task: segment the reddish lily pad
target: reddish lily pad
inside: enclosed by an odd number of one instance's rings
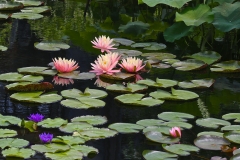
[[[120,72],[118,73],[116,73],[112,75],[104,74],[100,75],[100,78],[108,79],[112,80],[123,81],[134,80],[135,78],[135,74],[126,73]]]
[[[18,92],[25,91],[39,91],[50,90],[54,88],[52,84],[48,82],[37,83],[25,82],[19,82],[17,83],[13,83],[5,86],[8,90],[13,91],[20,91]]]

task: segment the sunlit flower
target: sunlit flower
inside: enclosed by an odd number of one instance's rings
[[[125,59],[123,59],[121,64],[119,64],[122,68],[128,72],[133,73],[140,71],[145,65],[141,64],[144,62],[138,58],[134,57],[129,57]]]
[[[45,133],[45,132],[41,134],[39,134],[39,136],[40,140],[44,143],[46,143],[51,142],[53,138],[53,134],[49,133]]]
[[[98,86],[98,87],[102,87],[105,88],[110,85],[112,84],[102,81],[98,76],[94,84]]]
[[[28,119],[37,123],[43,120],[44,118],[45,117],[41,114],[38,113],[34,114],[30,114],[30,118],[29,116]]]
[[[105,52],[111,52],[109,51],[113,49],[117,49],[118,48],[113,48],[114,44],[112,43],[113,41],[113,39],[108,38],[110,37],[103,36],[98,37],[100,38],[95,37],[95,40],[91,41],[94,46],[92,47],[99,49],[101,49],[101,52],[107,51]]]
[[[103,55],[99,55],[99,56],[96,61],[95,59],[95,64],[91,63],[92,67],[93,70],[89,71],[92,72],[96,73],[96,75],[107,74],[112,75],[113,73],[120,72],[120,70],[113,70],[116,66],[121,56],[117,53],[114,53],[110,52],[108,53]]]
[[[55,85],[60,85],[64,86],[65,85],[74,84],[74,83],[73,79],[69,79],[63,78],[56,76],[55,75],[52,81],[52,83],[53,81]]]
[[[171,136],[175,138],[179,137],[180,139],[181,135],[181,129],[178,127],[173,127],[173,128],[169,130]]]
[[[56,58],[53,59],[53,63],[55,68],[58,72],[63,73],[71,72],[77,69],[78,67],[79,69],[78,63],[74,60],[70,59],[70,60],[63,58],[59,57],[58,59]]]
[[[217,156],[213,156],[215,157],[211,157],[211,160],[226,160],[228,159]]]

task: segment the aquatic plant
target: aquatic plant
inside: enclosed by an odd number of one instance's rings
[[[39,134],[39,136],[40,140],[44,143],[46,143],[51,142],[53,138],[53,134],[49,133],[45,133],[45,132],[41,134]]]
[[[79,68],[78,63],[74,60],[70,59],[70,60],[64,58],[58,57],[58,59],[56,58],[53,59],[53,63],[56,70],[61,73],[66,73],[71,72]]]
[[[129,57],[125,59],[123,59],[121,64],[119,64],[124,70],[131,73],[135,73],[139,71],[144,68],[145,65],[143,65],[143,61],[138,58],[134,57]]]
[[[175,138],[177,137],[181,137],[181,129],[178,127],[173,127],[173,128],[169,130],[171,136]]]
[[[213,156],[215,157],[211,157],[211,160],[226,160],[228,159],[217,156]]]
[[[110,38],[103,35],[98,38],[96,37],[94,38],[96,39],[90,42],[93,44],[95,45],[93,47],[101,50],[102,54],[104,51],[109,52],[110,52],[110,50],[116,49],[118,48],[113,48],[114,44],[113,43],[113,39],[110,39]]]
[[[45,117],[41,114],[38,113],[34,114],[30,114],[30,118],[29,116],[28,119],[37,123],[42,121],[44,118]]]

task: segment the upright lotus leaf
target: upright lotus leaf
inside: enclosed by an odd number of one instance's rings
[[[80,90],[73,88],[74,89],[65,90],[61,91],[61,95],[66,98],[75,98],[75,99],[83,97],[90,98],[103,98],[107,96],[107,93],[104,91],[96,89],[92,89],[86,88],[83,94]]]
[[[70,120],[73,122],[84,122],[95,126],[96,125],[101,125],[106,123],[107,122],[107,118],[104,116],[99,116],[87,115],[85,116],[75,117]]]
[[[52,119],[50,118],[46,118],[48,119],[44,119],[43,121],[37,123],[37,125],[42,127],[45,128],[59,128],[59,127],[68,123],[68,121],[61,118],[56,118]]]
[[[95,73],[85,72],[79,73],[79,71],[72,71],[74,72],[66,73],[58,73],[57,75],[60,77],[65,78],[76,79],[83,80],[87,80],[92,79],[96,77],[96,74]]]
[[[31,146],[31,150],[32,149],[38,152],[43,153],[47,152],[49,153],[53,153],[62,152],[66,151],[70,149],[70,146],[66,145],[67,144],[55,143],[50,143],[48,144],[36,144]]]
[[[127,84],[126,88],[124,85],[120,84],[113,84],[106,87],[107,90],[110,91],[120,93],[133,93],[146,91],[149,88],[145,85],[139,84],[127,83]]]
[[[79,99],[74,100],[76,99],[68,99],[61,101],[61,105],[62,105],[69,108],[80,109],[98,108],[103,107],[105,106],[105,102],[101,100],[90,98],[77,98]]]
[[[11,147],[13,148],[6,149],[2,151],[2,155],[5,157],[16,157],[20,158],[27,159],[35,155],[37,153],[31,149],[27,149],[23,148],[19,149],[20,148]]]
[[[201,4],[193,8],[192,7],[188,7],[184,9],[183,10],[181,13],[176,12],[176,22],[182,21],[188,26],[198,26],[205,22],[210,23],[212,22],[214,17],[212,11],[211,13],[211,8],[209,6],[204,4]]]
[[[172,145],[162,144],[163,149],[169,152],[180,155],[181,156],[186,156],[190,155],[190,152],[198,152],[199,150],[200,149],[196,147],[191,145],[183,144],[174,144]]]
[[[143,106],[148,106],[148,107],[160,105],[160,104],[164,103],[164,101],[151,98],[152,97],[142,98],[144,95],[142,94],[123,94],[125,95],[121,95],[114,98],[121,103],[128,105]]]
[[[53,76],[57,74],[57,71],[55,70],[49,70],[49,68],[47,67],[42,67],[35,66],[31,67],[28,67],[18,68],[18,72],[22,74],[27,74],[36,75],[40,75]]]
[[[20,12],[16,12],[18,13],[14,13],[10,16],[13,18],[18,19],[26,19],[33,20],[43,18],[44,16],[40,14],[36,13],[30,13]]]
[[[172,87],[176,86],[178,83],[177,81],[173,80],[166,79],[162,79],[156,78],[156,82],[152,80],[148,79],[144,80],[141,80],[137,81],[138,84],[142,84],[146,85],[150,87],[165,88]]]
[[[130,46],[132,44],[136,42],[133,41],[128,39],[122,38],[113,38],[113,42],[116,42],[126,46]]]
[[[27,7],[21,10],[21,12],[23,12],[30,13],[28,12],[35,13],[40,13],[38,14],[46,13],[51,11],[51,7],[47,6],[43,6],[39,7]]]
[[[0,14],[0,20],[5,20],[9,18],[9,16],[2,14]],[[8,48],[4,46],[0,45],[0,51],[7,51]]]
[[[0,138],[2,138],[13,137],[17,135],[17,132],[15,130],[5,129],[0,129]]]
[[[119,32],[123,32],[123,33],[135,36],[138,36],[145,33],[148,29],[150,25],[147,23],[146,23],[139,21],[135,21],[133,22],[129,22],[125,25],[121,25],[119,28]]]
[[[122,49],[114,49],[116,50],[112,50],[112,52],[116,52],[122,56],[121,58],[130,57],[139,56],[143,53],[140,51],[136,50]]]
[[[59,129],[60,131],[68,133],[74,133],[72,132],[77,131],[89,128],[93,128],[93,126],[87,123],[80,122],[76,122],[74,123],[69,123],[65,125],[62,125]]]
[[[43,41],[38,43],[37,41],[34,45],[36,49],[37,48],[38,50],[47,51],[60,51],[62,49],[68,49],[71,47],[67,44],[62,42],[51,42]]]
[[[170,122],[166,122],[162,124],[170,127],[174,127],[177,126],[182,128],[191,129],[192,127],[192,125],[188,123],[184,122],[172,121],[168,121]]]
[[[143,0],[141,1],[151,7],[153,7],[158,4],[165,4],[175,8],[180,8],[185,4],[190,1],[192,0]]]
[[[13,91],[25,92],[32,91],[41,91],[50,90],[54,88],[52,84],[48,82],[37,83],[25,82],[16,82],[18,83],[13,83],[5,86],[8,90]]]
[[[143,133],[150,132],[148,131],[153,131],[160,132],[165,135],[170,135],[170,129],[173,127],[164,126],[162,123],[162,126],[149,126],[143,129]]]
[[[152,126],[159,126],[160,125],[161,126],[162,125],[164,121],[156,119],[142,119],[144,120],[140,120],[135,123],[137,124],[145,127]]]
[[[137,133],[141,130],[145,128],[144,127],[136,124],[128,123],[114,123],[110,125],[109,124],[108,128],[118,131],[120,133],[125,133],[123,134],[130,133]]]
[[[0,126],[5,126],[14,125],[18,125],[21,121],[21,119],[17,117],[11,116],[5,116],[0,114]]]
[[[80,152],[76,150],[72,149],[62,152],[52,153],[46,153],[44,154],[45,156],[46,157],[53,160],[81,160],[83,158],[83,154]]]
[[[222,116],[222,118],[226,120],[233,120],[234,118],[234,122],[240,122],[240,113],[229,113]]]
[[[229,126],[225,126],[221,128],[221,131],[240,131],[240,125],[227,125]]]
[[[155,52],[153,53],[145,53],[140,56],[142,56],[146,57],[150,59],[154,59],[153,58],[158,60],[162,60],[172,58],[176,58],[176,55],[169,53],[163,53],[159,52],[161,53],[156,52],[158,53]]]
[[[22,74],[20,74],[16,72],[9,72],[11,73],[6,73],[0,74],[0,79],[1,81],[16,82],[38,82],[43,80],[44,78],[42,76],[38,76],[26,75],[25,76]]]
[[[166,152],[151,150],[144,150],[142,154],[145,159],[148,160],[177,160],[178,155]]]
[[[81,136],[88,137],[90,139],[102,139],[115,136],[117,133],[116,131],[108,129],[109,128],[88,128],[90,129],[86,129],[79,131],[78,130],[78,134]]]
[[[188,60],[173,63],[172,66],[173,67],[177,70],[184,71],[186,71],[199,70],[204,68],[208,66],[207,65],[205,62],[199,60],[191,59],[186,59]]]
[[[217,128],[220,126],[226,126],[231,125],[231,123],[227,121],[219,119],[213,118],[201,118],[203,119],[198,119],[196,120],[196,124],[203,127],[212,128],[216,129]]]
[[[182,38],[183,37],[187,36],[192,32],[194,27],[192,26],[186,26],[184,22],[177,22],[175,23],[171,26],[166,29],[163,33],[163,35],[166,41],[171,42],[175,42],[173,41],[178,40]]]
[[[225,138],[234,143],[240,144],[240,131],[232,131],[224,133],[223,137],[224,135],[224,139]]]
[[[171,100],[177,101],[182,100],[190,100],[195,99],[199,97],[196,93],[190,91],[180,90],[174,90],[172,87],[172,93],[170,93],[166,91],[162,90],[158,90],[154,92],[150,92],[152,93],[148,94],[156,99]]]
[[[201,79],[188,81],[179,82],[178,85],[179,87],[187,89],[198,88],[210,88],[213,84],[215,81],[214,79],[206,78],[205,79]]]
[[[85,142],[85,140],[84,139],[80,137],[66,136],[58,136],[52,139],[53,144],[54,143],[62,143],[66,144],[70,146],[80,144],[84,144]]]
[[[75,146],[71,146],[71,150],[72,149],[79,151],[83,154],[83,156],[87,157],[89,154],[97,154],[99,152],[98,149],[95,148],[90,146],[82,145],[73,145]]]
[[[209,131],[205,131],[207,132],[201,132],[197,134],[197,137],[204,135],[206,135],[215,136],[223,138],[223,133],[219,132]]]
[[[231,61],[226,61],[222,62],[212,65],[212,68],[210,68],[211,71],[216,72],[222,72],[226,73],[231,72],[240,72],[240,61],[230,60]]]
[[[193,115],[185,113],[179,112],[163,112],[159,114],[158,113],[158,118],[159,118],[166,121],[182,121],[184,122],[188,120],[186,119],[193,119],[194,117]]]
[[[223,3],[220,5],[213,8],[212,11],[214,13],[219,13],[225,17],[229,16],[232,12],[240,7],[240,2],[236,2],[232,4],[231,3],[233,2],[226,2],[226,0],[221,0],[225,2],[226,3]],[[230,0],[232,1],[234,0]]]
[[[25,147],[29,145],[29,142],[23,139],[13,138],[3,138],[5,139],[0,139],[0,148],[3,149],[10,147],[14,147],[19,148]]]
[[[229,141],[221,137],[210,135],[202,135],[198,137],[194,140],[194,144],[198,147],[202,149],[211,150],[221,150],[221,147],[224,145],[229,145],[230,143]]]
[[[24,7],[22,3],[17,2],[7,1],[1,0],[0,3],[0,11],[4,11],[17,10],[22,9]]]
[[[168,136],[162,135],[162,133],[157,131],[149,131],[144,133],[147,139],[154,142],[158,143],[162,143],[171,144],[178,143],[180,139],[181,138],[175,138]]]
[[[184,58],[191,58],[202,61],[208,64],[209,65],[210,65],[220,60],[221,59],[221,55],[219,53],[212,51],[201,51],[203,52],[199,52],[188,56],[184,56]]]

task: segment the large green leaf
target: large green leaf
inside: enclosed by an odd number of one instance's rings
[[[61,118],[56,118],[52,119],[50,118],[46,118],[48,119],[44,119],[43,121],[37,123],[37,125],[42,127],[45,128],[58,128],[63,125],[68,123],[68,121]]]
[[[120,133],[137,133],[141,130],[145,128],[144,127],[136,124],[128,123],[115,123],[110,125],[109,124],[108,128],[118,131]]]
[[[67,49],[71,47],[67,44],[62,42],[46,42],[44,41],[39,43],[37,42],[34,44],[35,48],[36,48],[40,50],[47,51],[58,51],[62,49]]]
[[[119,28],[119,32],[124,32],[122,33],[129,34],[134,36],[138,36],[145,33],[148,29],[150,25],[148,23],[144,23],[140,21],[136,21],[134,22],[129,22],[125,25],[121,25]]]
[[[201,88],[208,88],[212,86],[215,81],[214,79],[207,78],[205,79],[200,79],[188,81],[179,82],[178,85],[180,87],[185,89],[196,88],[200,89]]]
[[[31,146],[31,150],[32,149],[38,152],[43,153],[48,152],[53,153],[66,151],[70,149],[70,146],[66,145],[67,144],[55,143],[50,143],[48,144],[36,144]]]
[[[185,71],[199,70],[204,68],[208,66],[207,65],[205,62],[199,60],[191,59],[186,59],[188,60],[176,62],[172,64],[172,68],[173,66],[176,70]]]
[[[46,6],[42,6],[40,7],[27,7],[21,10],[21,12],[25,12],[30,13],[28,12],[35,13],[40,13],[38,14],[42,13],[40,14],[50,12],[51,8],[52,7]]]
[[[166,121],[187,121],[187,119],[193,119],[194,117],[195,116],[186,113],[176,112],[163,112],[159,114],[158,113],[158,118],[159,118]]]
[[[81,100],[68,99],[61,101],[61,105],[62,105],[69,108],[80,109],[98,108],[103,107],[105,106],[105,102],[97,99],[89,98],[81,98]]]
[[[21,92],[24,91],[22,92],[26,91],[24,92],[33,91],[41,91],[50,90],[54,88],[52,84],[48,82],[37,83],[25,82],[16,82],[18,83],[13,83],[5,86],[8,90],[13,91]]]
[[[234,122],[240,122],[240,113],[227,113],[229,114],[225,114],[221,117],[226,120],[230,120],[235,119]]]
[[[73,122],[84,122],[95,126],[96,125],[101,125],[106,123],[107,122],[107,118],[104,116],[99,116],[87,115],[85,116],[75,117],[70,120]]]
[[[219,127],[220,126],[226,126],[231,125],[231,123],[227,121],[219,119],[213,118],[203,118],[201,119],[197,119],[196,122],[197,125],[209,128],[213,128],[215,129]]]
[[[226,2],[228,3],[222,3],[222,4],[218,6],[213,8],[212,11],[214,13],[219,13],[225,17],[229,16],[232,12],[240,7],[240,2],[238,2],[231,4],[231,2]],[[225,2],[228,0],[221,0]],[[232,1],[234,0],[229,0]]]
[[[90,129],[85,129],[74,133],[74,136],[78,136],[88,139],[102,139],[115,136],[118,132],[117,132],[113,130],[111,130],[107,128],[88,128]]]
[[[193,151],[198,152],[199,150],[200,149],[196,147],[191,145],[183,144],[174,144],[172,145],[162,144],[162,147],[166,150],[172,153],[177,154],[181,156],[187,156],[191,154],[189,153]]]
[[[0,126],[5,126],[14,125],[18,125],[21,121],[21,119],[13,116],[5,116],[0,114]]]
[[[171,6],[171,7],[180,8],[186,3],[192,0],[142,0],[142,2],[147,4],[148,6],[153,7],[158,4],[165,4]]]
[[[240,144],[240,131],[232,131],[224,133],[224,138],[225,138],[234,143]]]
[[[58,136],[52,139],[53,144],[54,143],[62,143],[66,144],[70,146],[80,144],[84,144],[85,142],[85,140],[84,139],[80,137],[66,136]]]
[[[53,160],[81,160],[83,156],[84,155],[80,152],[76,150],[72,149],[69,150],[64,152],[52,153],[47,153],[43,154],[46,155],[44,156]]]
[[[232,72],[240,72],[240,61],[230,60],[231,61],[226,61],[222,62],[212,65],[212,68],[210,68],[211,71],[216,72],[227,72],[225,73]]]
[[[97,154],[99,152],[98,149],[95,148],[90,146],[82,145],[73,145],[75,146],[71,146],[71,150],[72,149],[79,151],[86,157],[90,154]]]
[[[163,125],[165,124],[161,124],[161,126],[149,126],[144,129],[143,128],[143,133],[149,132],[150,131],[154,131],[161,132],[161,133],[166,135],[170,135],[170,134],[169,130],[173,127],[165,126]]]
[[[162,125],[164,121],[157,119],[142,119],[144,120],[140,120],[135,123],[137,124],[145,127],[152,126],[159,126],[160,125],[161,126]]]
[[[161,143],[171,144],[178,143],[180,139],[181,138],[175,138],[168,136],[162,135],[162,133],[157,131],[149,131],[144,133],[147,139],[154,142]]]
[[[240,125],[227,125],[229,126],[225,126],[221,128],[221,131],[240,131]]]
[[[145,85],[138,84],[128,83],[126,87],[122,84],[113,84],[106,87],[106,89],[113,92],[124,93],[133,93],[146,91],[149,88]]]
[[[15,130],[5,129],[0,129],[0,138],[13,137],[17,135],[17,132]]]
[[[144,150],[142,154],[145,159],[148,160],[177,160],[178,155],[166,152],[159,151],[149,150]]]
[[[12,148],[6,149],[2,151],[3,156],[6,157],[15,157],[27,159],[35,155],[37,153],[31,149],[25,149],[23,148],[21,149],[13,147]]]
[[[23,139],[11,138],[3,138],[5,139],[0,139],[0,148],[3,149],[9,147],[13,147],[20,148],[25,147],[30,144],[29,143],[29,142]]]
[[[60,127],[59,130],[63,132],[69,133],[73,133],[75,131],[82,130],[88,128],[93,128],[93,126],[87,123],[80,122],[77,122],[73,123],[69,123]]]
[[[57,71],[55,70],[51,70],[47,67],[44,67],[35,66],[31,67],[28,67],[18,68],[18,72],[24,74],[39,75],[44,75],[53,76],[57,74]]]
[[[14,10],[18,10],[24,7],[22,3],[10,1],[1,0],[0,3],[0,11]]]
[[[0,74],[0,79],[1,81],[16,82],[38,82],[43,80],[44,78],[42,76],[38,76],[26,75],[25,76],[22,74],[20,74],[16,72],[9,72],[11,73],[6,73]]]
[[[137,81],[138,84],[142,84],[146,85],[150,87],[165,88],[172,87],[176,86],[178,83],[177,81],[168,79],[162,79],[156,78],[156,82],[152,80],[148,79],[142,80]]]
[[[73,88],[74,89],[65,90],[61,91],[61,95],[66,98],[75,98],[75,99],[83,97],[88,98],[103,98],[107,96],[107,93],[104,91],[96,89],[92,89],[86,88],[83,94],[80,90]]]
[[[30,13],[20,12],[16,12],[18,13],[14,13],[10,16],[13,18],[18,19],[28,19],[33,20],[43,18],[43,15],[36,13]]]
[[[72,71],[74,72],[66,73],[59,73],[57,74],[59,77],[72,79],[87,80],[92,79],[96,77],[95,73],[85,72],[79,73],[79,71]]]

